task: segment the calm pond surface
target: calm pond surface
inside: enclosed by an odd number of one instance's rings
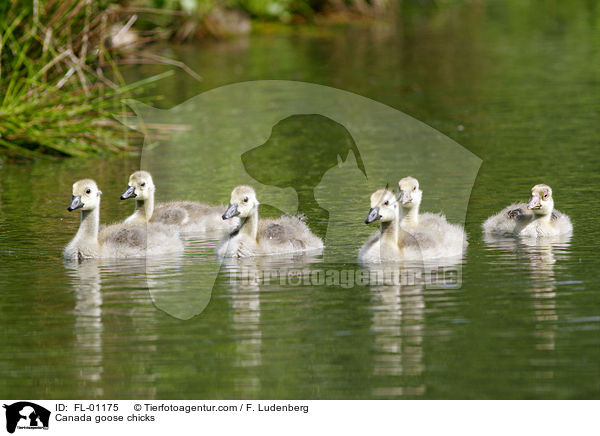
[[[256,284],[236,278],[241,267],[251,272],[287,268],[361,271],[357,262],[330,258],[327,250],[321,255],[226,264],[218,271],[212,293],[199,292],[199,283],[212,273],[214,240],[188,234],[185,255],[162,259],[86,262],[78,266],[64,264],[61,251],[77,229],[79,216],[66,212],[74,180],[93,176],[103,191],[102,222],[113,222],[131,214],[133,203],[118,200],[130,173],[140,166],[140,158],[45,162],[0,166],[0,397],[8,398],[315,399],[420,398],[598,398],[600,394],[600,233],[598,228],[600,177],[600,11],[592,1],[564,5],[544,2],[470,4],[404,11],[397,25],[379,25],[369,28],[303,29],[299,34],[267,33],[240,40],[162,49],[185,62],[205,79],[200,83],[181,72],[161,83],[159,91],[167,97],[159,105],[165,109],[205,91],[231,83],[263,79],[299,80],[340,88],[381,102],[420,120],[453,139],[483,161],[471,192],[465,222],[470,244],[461,264],[462,287],[435,288],[414,284],[403,286],[309,286],[271,281]],[[535,183],[552,185],[557,208],[571,215],[575,230],[571,239],[535,244],[514,240],[484,240],[479,226],[486,217],[513,201],[524,201]],[[212,203],[227,203],[230,188],[242,182],[227,166],[228,147],[224,145],[199,172],[196,185],[157,187],[158,200],[167,200],[166,192]],[[361,222],[348,221],[337,242],[353,253],[371,230]],[[438,211],[445,200],[431,188],[425,191],[424,210]],[[368,198],[354,186],[347,186],[360,216],[368,211]],[[160,68],[146,67],[127,72],[131,79],[158,72]],[[313,219],[314,231],[325,232],[326,223]],[[288,176],[280,167],[273,177],[283,180]],[[298,159],[298,171],[306,169],[304,160]]]

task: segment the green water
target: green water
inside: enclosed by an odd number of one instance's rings
[[[328,250],[317,256],[223,265],[210,294],[198,292],[198,285],[213,269],[212,240],[190,235],[184,256],[166,259],[87,262],[77,268],[63,263],[61,251],[77,229],[78,217],[66,211],[74,180],[93,176],[103,191],[102,222],[116,221],[131,213],[132,203],[118,200],[130,172],[139,167],[140,159],[71,160],[0,166],[0,398],[340,398],[597,398],[600,392],[600,297],[598,207],[600,116],[600,12],[593,2],[557,3],[536,2],[453,4],[412,9],[407,1],[397,24],[364,28],[306,29],[296,35],[277,32],[241,40],[162,49],[187,63],[205,79],[197,83],[183,73],[162,83],[163,109],[210,89],[236,82],[264,79],[300,80],[339,88],[374,99],[415,117],[453,139],[483,161],[470,195],[465,222],[470,244],[462,262],[462,286],[437,289],[420,286],[324,286],[282,285],[277,281],[255,284],[235,280],[234,273],[242,267],[255,271],[283,268],[362,270],[354,261],[332,262]],[[560,242],[531,244],[514,240],[485,241],[479,227],[486,217],[514,200],[526,200],[530,187],[538,182],[552,185],[557,208],[571,215],[575,230],[572,238]],[[227,160],[228,144],[208,157],[194,184],[183,186],[165,175],[166,185],[157,189],[158,200],[167,200],[166,193],[213,203],[227,202],[230,188],[242,182]],[[356,220],[346,222],[334,248],[352,253],[371,229]],[[461,220],[460,207],[431,188],[425,191],[424,209],[438,211],[441,203],[455,222]],[[359,215],[368,211],[368,200],[357,187],[349,186]],[[146,66],[127,74],[136,78],[161,70]],[[325,231],[326,224],[318,220],[311,223],[316,231]],[[279,169],[273,182],[283,181],[289,175]],[[245,136],[233,129],[232,139]]]

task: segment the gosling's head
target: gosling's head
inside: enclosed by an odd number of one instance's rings
[[[239,216],[242,218],[246,218],[252,214],[260,204],[256,198],[256,194],[253,188],[249,186],[242,185],[234,188],[231,194],[230,202],[225,212],[222,217],[224,220]]]
[[[405,177],[398,182],[399,190],[399,199],[404,209],[410,209],[414,207],[418,207],[420,205],[422,198],[422,192],[419,188],[419,184],[418,180],[412,177]]]
[[[365,221],[366,225],[378,220],[382,222],[389,222],[394,220],[398,212],[398,203],[394,193],[386,189],[380,189],[373,193],[370,200],[370,209]]]
[[[130,175],[127,189],[123,193],[120,197],[122,201],[129,198],[135,198],[139,200],[146,200],[151,197],[155,190],[155,186],[151,176],[147,171],[136,171]]]
[[[83,179],[74,183],[73,185],[71,202],[67,209],[69,212],[77,209],[86,210],[92,210],[99,206],[100,201],[100,197],[102,193],[98,188],[96,182],[90,179]]]
[[[554,202],[552,196],[552,189],[548,185],[542,184],[538,184],[533,187],[531,192],[531,196],[528,205],[528,209],[532,210],[536,215],[547,215],[552,213],[554,206]]]

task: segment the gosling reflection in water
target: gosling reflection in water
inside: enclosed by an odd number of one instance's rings
[[[461,285],[461,260],[456,258],[421,262],[406,262],[399,264],[389,264],[369,265],[366,270],[371,278],[370,292],[371,296],[372,322],[371,329],[374,334],[373,376],[381,380],[380,386],[372,388],[373,396],[383,398],[418,397],[426,394],[426,387],[421,378],[425,370],[423,344],[425,332],[425,310],[426,304],[424,294],[425,289],[455,289]]]
[[[80,379],[81,397],[100,397],[111,394],[102,387],[106,385],[105,374],[119,374],[121,385],[131,383],[136,387],[136,394],[146,398],[155,398],[157,392],[155,375],[147,372],[147,362],[152,360],[157,351],[157,344],[160,338],[156,328],[157,312],[151,304],[147,289],[159,292],[167,284],[171,290],[176,290],[177,272],[172,267],[176,262],[177,257],[162,257],[137,258],[127,259],[91,259],[78,263],[66,263],[67,271],[71,279],[71,284],[75,292],[74,352],[76,377]],[[114,362],[113,356],[109,355],[117,350],[130,350],[133,344],[136,352],[129,355],[125,367],[107,367],[107,362]],[[116,297],[129,303],[124,315],[120,305],[110,305],[105,307],[107,297],[102,293],[115,288],[131,289],[127,292],[111,293],[112,303]],[[132,336],[115,333],[117,331],[129,331],[144,332],[145,341],[132,343]],[[111,324],[111,320],[118,320],[118,328]],[[130,328],[123,326],[123,322],[132,324]],[[111,344],[106,348],[105,343]]]
[[[299,285],[308,281],[311,282],[306,284],[319,284],[313,283],[311,273],[314,272],[314,267],[308,267],[322,262],[322,255],[318,252],[302,252],[300,253],[288,253],[276,256],[265,256],[249,258],[228,258],[224,259],[221,265],[222,271],[228,278],[232,286],[259,286],[271,282],[277,282],[283,285]]]
[[[235,343],[236,358],[233,366],[241,368],[234,382],[238,394],[245,396],[259,394],[261,389],[261,375],[259,370],[263,363],[262,354],[262,342],[263,336],[261,320],[261,287],[272,279],[286,273],[289,268],[297,269],[320,260],[318,255],[307,253],[291,253],[274,257],[270,256],[246,258],[227,258],[223,260],[221,272],[230,279],[228,287],[231,297],[233,339]]]
[[[101,397],[104,393],[102,385],[102,376],[104,372],[103,363],[103,345],[102,300],[99,260],[90,260],[80,264],[74,263],[66,263],[67,272],[71,279],[72,286],[75,290],[75,306],[73,311],[75,318],[73,329],[74,333],[74,348],[75,364],[77,368],[76,375],[81,381],[83,395],[91,397]]]
[[[556,322],[558,318],[556,307],[556,277],[557,261],[567,259],[570,245],[571,235],[564,235],[542,238],[522,238],[500,237],[485,234],[484,241],[489,248],[501,251],[507,260],[522,262],[524,258],[530,271],[531,281],[531,287],[527,289],[533,298],[532,304],[536,321],[535,337],[539,339],[535,347],[539,350],[554,350],[556,345]],[[553,374],[544,374],[544,377],[551,377]]]
[[[261,391],[261,380],[257,370],[262,363],[262,344],[261,317],[260,286],[254,278],[257,274],[256,262],[250,259],[245,259],[241,262],[247,270],[248,268],[251,279],[247,280],[230,280],[230,300],[232,315],[232,324],[234,345],[236,358],[233,366],[240,368],[240,372],[236,371],[234,385],[239,395],[255,395]],[[231,264],[227,266],[229,271],[237,267]]]
[[[425,300],[423,295],[424,287],[422,283],[409,285],[405,285],[390,282],[379,285],[371,286],[372,330],[374,334],[373,376],[381,381],[378,386],[372,389],[373,396],[381,398],[417,397],[425,394],[425,386],[421,380],[424,369],[423,345]],[[403,272],[401,267],[381,267],[374,274],[382,274],[387,277],[410,276],[412,272]]]

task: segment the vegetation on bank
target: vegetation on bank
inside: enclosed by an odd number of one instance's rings
[[[378,16],[384,14],[395,0],[119,0],[122,7],[147,8],[155,8],[174,13],[152,19],[163,28],[169,37],[177,41],[202,38],[206,36],[225,37],[248,33],[250,29],[250,19],[288,23],[320,22],[325,18],[333,18],[334,21],[351,19],[357,17]]]
[[[0,155],[13,157],[68,156],[84,156],[105,152],[119,152],[132,150],[131,135],[135,135],[114,118],[115,114],[124,113],[123,98],[133,96],[136,91],[159,78],[154,76],[135,83],[126,84],[119,73],[116,55],[125,39],[128,19],[105,2],[93,0],[34,0],[15,2],[2,2],[0,6]],[[126,24],[116,26],[120,21]],[[144,57],[143,52],[135,54]]]
[[[237,9],[245,12],[255,18],[288,22],[295,18],[303,20],[312,18],[318,14],[337,13],[372,14],[378,14],[384,12],[392,0],[120,0],[120,3],[126,6],[137,6],[173,10],[179,10],[194,14],[201,18],[215,8],[230,9]]]
[[[189,39],[206,36],[226,37],[250,32],[249,18],[290,22],[310,21],[325,14],[350,14],[377,15],[386,9],[393,0],[25,0],[14,2],[0,2],[0,157],[86,156],[100,153],[132,151],[140,141],[140,134],[125,127],[114,117],[131,115],[123,101],[161,77],[154,76],[135,83],[125,83],[119,71],[119,64],[162,63],[180,67],[195,75],[178,62],[163,58],[143,48],[145,43],[156,38]]]

